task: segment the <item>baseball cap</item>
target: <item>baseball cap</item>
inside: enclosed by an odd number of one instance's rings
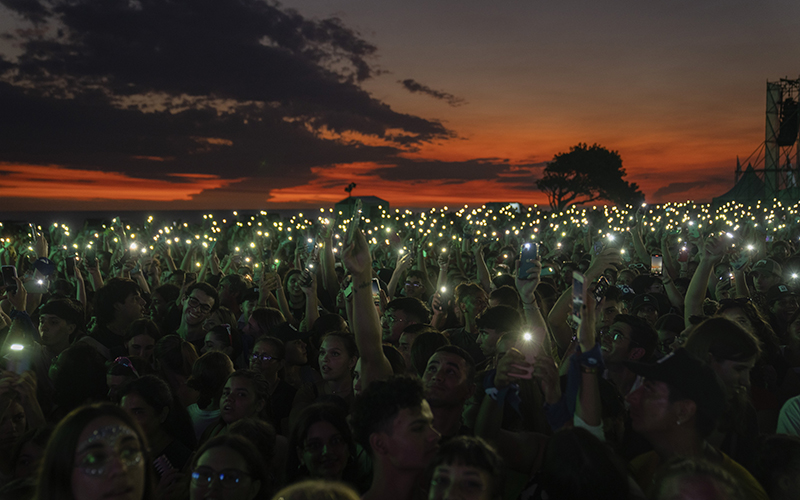
[[[722,385],[713,369],[682,348],[663,357],[655,363],[645,363],[629,361],[622,362],[628,369],[646,379],[664,382],[675,388],[686,398],[694,401],[698,408],[702,408],[707,414],[719,418],[726,409],[727,399]]]
[[[767,290],[766,295],[767,304],[771,304],[785,297],[790,296],[797,296],[797,294],[793,291],[785,284],[779,284],[771,287]]]
[[[782,276],[782,270],[780,265],[775,261],[771,259],[762,259],[755,263],[752,270],[753,273],[765,273],[772,274],[778,276]]]
[[[652,306],[660,315],[666,314],[669,310],[669,305],[654,294],[641,294],[634,297],[631,308],[632,314],[635,314],[642,307],[646,305]]]
[[[271,333],[285,343],[296,340],[304,340],[308,338],[312,335],[312,332],[306,332],[300,331],[288,322],[285,322],[277,325]]]

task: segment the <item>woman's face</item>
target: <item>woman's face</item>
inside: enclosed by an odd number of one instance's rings
[[[204,345],[201,351],[202,355],[208,352],[216,351],[223,352],[228,354],[229,343],[223,341],[214,333],[208,332],[204,339]]]
[[[140,395],[135,393],[129,393],[122,397],[120,405],[124,409],[137,421],[144,431],[147,436],[154,436],[162,422],[162,417],[166,419],[166,413],[162,415],[158,414],[154,408]]]
[[[215,311],[215,312],[208,316],[204,321],[202,326],[204,331],[210,331],[214,327],[223,324],[219,311]]]
[[[154,338],[145,334],[134,336],[126,344],[128,351],[128,355],[140,357],[145,359],[149,362],[152,358],[155,344],[156,343]]]
[[[10,401],[0,420],[0,446],[6,449],[10,449],[14,445],[21,434],[25,432],[27,423],[24,409],[17,401]]]
[[[261,485],[260,481],[254,481],[249,473],[250,469],[244,457],[234,450],[226,446],[220,446],[206,450],[200,457],[192,472],[192,477],[190,487],[190,500],[199,500],[210,498],[226,500],[252,500],[258,493]],[[219,479],[222,474],[223,479]]]
[[[250,379],[243,377],[231,377],[226,383],[220,401],[221,417],[228,425],[244,418],[251,417],[257,415],[264,406],[265,402],[258,399],[253,383]]]
[[[439,500],[457,499],[466,500],[488,500],[492,498],[490,473],[476,467],[458,464],[440,464],[434,471],[431,481],[428,500]]]
[[[323,380],[341,380],[350,376],[351,372],[355,365],[357,358],[351,357],[345,348],[344,342],[339,337],[333,336],[327,336],[323,341],[319,353],[319,364]]]
[[[751,334],[755,334],[754,327],[750,320],[743,310],[736,308],[729,308],[722,312],[721,316],[726,318],[736,323]]]
[[[35,477],[41,458],[44,452],[44,448],[28,440],[21,448],[19,456],[15,464],[14,474],[14,478],[18,479],[22,478]]]
[[[89,423],[80,435],[74,457],[75,466],[72,473],[72,496],[84,500],[105,500],[111,498],[122,500],[142,500],[145,491],[146,465],[143,455],[143,445],[133,429],[117,418],[103,415]]]
[[[250,369],[259,371],[270,379],[283,367],[283,360],[277,359],[278,350],[271,342],[259,342],[254,346],[253,353],[250,359]],[[265,360],[265,357],[273,358]]]
[[[299,273],[295,273],[288,279],[287,284],[287,294],[297,297],[304,295],[300,286],[301,274]]]
[[[730,393],[734,393],[741,390],[746,390],[750,388],[750,374],[756,363],[756,359],[754,356],[752,359],[744,361],[723,360],[719,362],[715,360],[712,361],[711,366],[723,382]]]
[[[307,344],[302,340],[299,339],[286,342],[285,347],[285,360],[287,364],[294,365],[304,365],[308,362],[307,353]]]
[[[309,427],[305,440],[297,451],[300,462],[309,470],[311,477],[333,480],[340,480],[347,464],[348,456],[348,449],[346,440],[339,430],[333,425],[326,421],[319,421]]]

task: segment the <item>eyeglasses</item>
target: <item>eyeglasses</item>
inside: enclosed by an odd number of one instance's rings
[[[422,286],[422,283],[412,282],[409,281],[405,282],[406,287],[407,286],[420,287]]]
[[[335,435],[328,440],[327,444],[321,440],[316,440],[305,443],[303,447],[304,451],[309,453],[316,454],[321,453],[326,447],[329,449],[333,447],[340,447],[346,444],[345,439],[340,435]]]
[[[267,354],[252,353],[251,358],[253,361],[264,362],[274,360],[280,360],[276,357],[271,356]]]
[[[114,360],[114,364],[118,364],[126,367],[130,369],[137,378],[141,378],[137,370],[129,358],[125,357],[118,357]]]
[[[210,305],[200,303],[200,301],[194,297],[189,296],[187,303],[189,307],[198,309],[204,313],[208,313],[212,310]]]
[[[245,478],[251,475],[247,473],[236,469],[228,469],[218,472],[211,469],[200,468],[193,471],[191,475],[193,484],[201,488],[208,488],[215,479],[218,479],[221,486],[226,489],[236,489]]]

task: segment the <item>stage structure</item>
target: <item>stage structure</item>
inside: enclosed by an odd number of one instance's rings
[[[713,205],[718,206],[728,201],[735,201],[747,204],[760,200],[769,201],[776,199],[782,202],[800,202],[800,169],[798,153],[800,149],[800,121],[798,115],[798,103],[800,99],[800,80],[779,79],[779,81],[767,82],[765,140],[743,163],[737,158],[734,188],[727,193],[713,200]],[[742,164],[746,165],[743,172]]]

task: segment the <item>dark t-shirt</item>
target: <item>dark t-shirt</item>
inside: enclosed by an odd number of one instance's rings
[[[120,356],[124,356],[128,353],[124,345],[124,340],[123,336],[115,334],[105,326],[97,325],[92,332],[90,336],[92,338],[108,350],[110,354],[110,360]]]

